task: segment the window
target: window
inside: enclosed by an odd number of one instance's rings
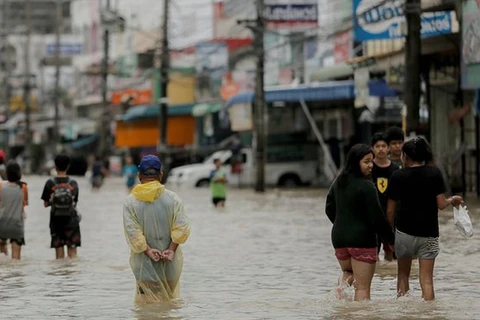
[[[328,120],[328,136],[329,138],[333,138],[338,136],[338,120],[337,118],[333,118]]]
[[[247,161],[247,154],[245,153],[241,153],[243,154],[239,155],[230,157],[226,160],[225,160],[223,164],[226,165],[231,165],[232,159],[234,157],[236,157],[237,160],[241,155],[241,160],[244,165]]]
[[[62,8],[62,16],[65,18],[69,18],[70,16],[70,3],[68,2],[64,2]]]

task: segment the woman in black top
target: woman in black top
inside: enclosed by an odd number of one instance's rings
[[[350,151],[344,168],[330,188],[326,202],[326,214],[333,224],[332,233],[332,243],[335,249],[335,253],[342,270],[342,275],[337,292],[338,299],[342,297],[342,284],[355,284],[355,301],[366,300],[370,299],[370,288],[377,260],[377,234],[389,244],[393,244],[394,240],[392,229],[388,223],[382,210],[376,189],[370,177],[373,165],[373,153],[369,145],[356,144]]]
[[[422,297],[426,300],[434,300],[433,275],[434,263],[439,251],[439,236],[438,209],[442,210],[451,205],[459,205],[463,201],[461,197],[456,196],[446,199],[445,194],[445,184],[441,172],[436,166],[432,165],[433,159],[430,145],[423,138],[417,137],[404,144],[402,158],[405,167],[392,175],[388,191],[387,217],[392,227],[396,217],[395,251],[398,259],[398,270],[397,291],[399,296],[405,295],[409,290],[409,277],[411,268],[412,258],[419,257],[419,278],[422,291]],[[400,210],[396,211],[397,200],[401,202]]]

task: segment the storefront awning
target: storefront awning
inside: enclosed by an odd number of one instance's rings
[[[120,120],[125,121],[125,122],[159,117],[160,111],[159,106],[153,105],[142,105],[130,108],[124,115],[120,117]],[[179,104],[177,105],[168,105],[168,116],[174,116],[191,115],[194,104]]]
[[[336,81],[324,82],[316,84],[296,86],[298,87],[285,86],[271,87],[265,89],[265,99],[267,103],[280,101],[287,102],[297,102],[303,100],[307,102],[310,101],[325,101],[348,100],[352,100],[355,98],[354,91],[354,84],[353,80],[348,80],[344,81]],[[226,106],[228,108],[234,104],[245,103],[251,103],[254,99],[254,92],[249,92],[247,93],[242,93],[234,96],[227,101]]]
[[[192,115],[195,117],[201,117],[207,114],[217,112],[221,110],[222,104],[219,102],[216,102],[212,103],[204,103],[196,104],[192,109]]]
[[[71,147],[74,149],[78,149],[93,143],[98,140],[99,136],[98,134],[94,134],[89,136],[78,140],[71,143]]]

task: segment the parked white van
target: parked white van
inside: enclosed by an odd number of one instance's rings
[[[236,186],[254,186],[256,169],[254,163],[254,151],[250,148],[245,148],[241,150],[241,160],[242,158],[241,172],[233,174],[231,165],[232,153],[229,149],[215,152],[202,163],[183,166],[172,169],[169,174],[167,184],[174,187],[205,187],[209,185],[211,171],[215,168],[214,163],[214,159],[220,159],[223,163],[228,175],[229,185]],[[319,173],[319,163],[315,160],[309,160],[307,161],[294,161],[284,162],[276,161],[267,163],[265,169],[265,179],[266,185],[290,187],[312,184],[317,178]]]

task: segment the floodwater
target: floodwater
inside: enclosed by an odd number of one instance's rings
[[[49,247],[48,210],[43,208],[39,198],[45,177],[27,177],[31,193],[26,224],[26,245],[21,262],[14,263],[5,258],[0,259],[0,319],[371,319],[476,319],[480,313],[480,280],[477,275],[480,262],[480,236],[465,239],[455,230],[450,211],[443,212],[441,230],[441,252],[435,267],[436,302],[421,302],[417,277],[412,282],[413,291],[410,297],[395,299],[395,266],[379,264],[372,286],[372,302],[336,301],[333,291],[340,273],[330,241],[331,225],[324,213],[324,191],[284,191],[272,190],[263,195],[258,195],[249,190],[231,190],[226,210],[214,210],[210,204],[208,190],[179,190],[193,227],[191,237],[184,247],[185,260],[182,278],[181,300],[168,305],[138,306],[134,305],[134,279],[128,264],[129,255],[122,227],[122,205],[126,193],[121,178],[110,178],[99,193],[91,193],[84,178],[79,179],[81,190],[79,207],[83,216],[81,225],[83,242],[77,261],[54,261],[54,252]],[[479,211],[471,209],[474,221],[480,221]]]

